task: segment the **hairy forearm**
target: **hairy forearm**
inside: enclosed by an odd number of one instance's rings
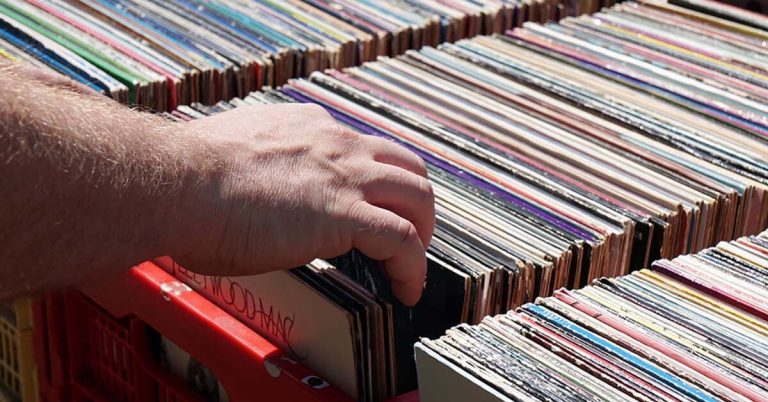
[[[176,125],[156,116],[130,110],[102,96],[84,94],[36,81],[16,66],[3,66],[0,70],[0,233],[0,299],[33,291],[87,282],[128,267],[144,259],[183,250],[174,250],[185,245],[178,239],[182,217],[177,204],[191,191],[204,182],[207,163],[214,163],[196,137],[183,134]]]

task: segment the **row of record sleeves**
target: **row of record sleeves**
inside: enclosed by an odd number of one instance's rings
[[[540,299],[513,312],[486,318],[476,327],[463,324],[447,331],[445,335],[435,340],[426,339],[416,345],[421,401],[704,401],[768,401],[768,261],[768,233],[729,241],[695,254],[656,262],[652,267],[615,279],[602,279],[583,289],[572,291],[560,289],[551,297]]]
[[[308,76],[313,71],[357,65],[380,56],[396,56],[405,51],[482,34],[498,33],[527,21],[546,21],[598,10],[614,0],[396,0],[374,1],[331,0],[172,0],[1,0],[0,5],[0,57],[30,62],[62,73],[118,100],[157,111],[167,111],[192,102],[209,104],[247,94],[264,86],[282,85],[289,78]]]
[[[425,159],[436,198],[436,230],[428,252],[428,277],[422,300],[413,308],[402,307],[391,295],[377,263],[355,253],[330,261],[267,277],[218,279],[196,275],[171,264],[171,272],[325,376],[333,384],[360,400],[381,400],[417,387],[412,345],[421,337],[436,338],[458,323],[479,323],[485,316],[503,313],[563,288],[578,289],[600,278],[621,277],[660,259],[670,259],[768,228],[768,82],[768,18],[705,0],[625,2],[590,16],[567,18],[559,23],[529,24],[502,35],[482,36],[414,51],[351,68],[312,73],[307,79],[293,79],[279,89],[268,89],[209,106],[196,103],[164,115],[180,122],[249,106],[257,119],[268,103],[309,102],[320,104],[341,123],[363,134],[388,138]],[[243,307],[236,301],[252,299],[273,307],[284,317],[294,317],[291,335],[262,326],[264,309]],[[251,294],[232,298],[222,287]],[[337,319],[317,324],[316,316],[330,317],[333,310]],[[340,332],[329,338],[330,327]]]

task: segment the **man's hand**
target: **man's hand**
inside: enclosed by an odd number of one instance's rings
[[[372,136],[363,136],[341,126],[318,105],[284,104],[245,107],[189,123],[182,129],[206,139],[218,162],[206,185],[182,203],[190,221],[183,231],[190,251],[173,257],[189,269],[216,275],[242,275],[292,267],[307,263],[313,259],[334,257],[356,248],[374,259],[383,260],[395,294],[405,304],[414,305],[421,295],[426,273],[425,249],[430,241],[434,225],[434,198],[423,161],[412,153],[390,141]]]
[[[242,108],[189,123],[173,124],[155,116],[129,110],[100,95],[82,94],[13,66],[0,69],[0,217],[0,297],[13,297],[39,290],[93,281],[156,256],[171,255],[189,269],[212,275],[244,275],[294,267],[316,258],[340,255],[354,247],[373,258],[383,260],[396,296],[406,304],[414,304],[420,297],[426,270],[425,250],[434,228],[433,197],[421,159],[386,140],[359,135],[341,127],[321,107],[309,105],[280,105]]]

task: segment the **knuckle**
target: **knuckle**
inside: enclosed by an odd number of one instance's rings
[[[375,187],[384,183],[387,177],[387,175],[380,166],[370,163],[356,163],[353,170],[361,180],[361,184],[365,187]]]
[[[420,173],[424,175],[428,174],[427,173],[427,168],[426,163],[422,158],[415,154],[414,153],[415,158],[415,162]]]
[[[321,146],[317,146],[315,150],[323,161],[327,161],[333,163],[335,163],[341,160],[346,156],[347,156],[348,150],[343,147],[335,146],[325,147]]]
[[[380,161],[379,155],[381,154],[378,147],[365,140],[358,142],[357,147],[357,154],[362,158],[368,161],[376,162]]]
[[[363,221],[365,216],[365,201],[359,198],[353,201],[350,205],[348,209],[348,215],[351,220],[356,221]]]
[[[363,137],[358,133],[340,124],[334,120],[333,122],[333,129],[335,134],[340,138],[344,140],[348,143],[351,141],[359,139]]]
[[[368,172],[365,174],[363,188],[365,192],[378,193],[385,191],[406,190],[409,186],[409,181],[405,172],[393,169],[385,169],[378,166],[374,165],[368,168]]]
[[[429,180],[423,177],[419,176],[417,180],[418,184],[419,193],[420,193],[422,197],[422,201],[429,203],[434,203],[435,196],[434,192],[434,188]]]
[[[395,169],[390,169],[383,175],[383,179],[388,179],[400,186],[407,186],[411,182],[410,180],[411,173],[405,170],[398,168],[393,168]]]
[[[311,113],[316,113],[321,114],[328,115],[327,111],[321,105],[314,103],[304,103],[299,106],[300,107],[307,110],[306,111],[306,112]]]
[[[396,154],[397,152],[401,152],[401,147],[396,143],[392,140],[385,138],[380,137],[370,136],[369,142],[371,150],[378,155],[387,155]]]
[[[385,138],[374,136],[372,135],[367,137],[369,143],[371,147],[380,149],[388,146],[392,142]]]
[[[341,149],[349,149],[353,142],[360,137],[360,134],[340,124],[329,115],[328,118],[318,122],[316,127],[320,132],[329,137],[330,141],[327,145]]]
[[[411,222],[404,219],[400,219],[397,226],[396,231],[400,238],[400,245],[403,246],[414,239],[418,239],[418,235],[417,231],[415,227]]]
[[[323,119],[319,121],[314,121],[315,128],[324,134],[329,135],[335,135],[338,130],[337,124],[334,120],[330,119]]]

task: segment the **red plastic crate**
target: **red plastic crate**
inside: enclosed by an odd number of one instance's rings
[[[117,319],[79,293],[72,293],[65,296],[70,370],[72,381],[71,394],[73,402],[101,402],[112,401],[119,402],[152,401],[204,402],[202,398],[196,394],[181,380],[168,373],[150,353],[149,342],[149,328],[141,320],[133,318]]]
[[[227,392],[230,402],[267,401],[347,402],[353,400],[286,355],[259,335],[152,263],[146,262],[95,287],[79,292],[48,296],[36,309],[36,325],[45,325],[47,330],[36,341],[38,360],[47,362],[39,366],[41,400],[51,402],[203,402],[202,397],[194,392],[184,381],[168,372],[150,351],[150,328],[158,332],[187,352],[213,373]],[[418,402],[418,394],[410,393],[400,398],[396,402]]]
[[[33,302],[34,328],[34,352],[38,376],[38,389],[41,402],[66,402],[70,400],[69,391],[71,384],[69,377],[69,368],[67,363],[66,328],[65,329],[63,298],[60,293],[53,293]]]

